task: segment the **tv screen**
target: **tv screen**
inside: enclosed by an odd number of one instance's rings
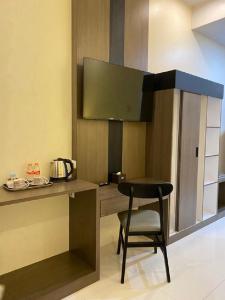
[[[146,72],[101,61],[88,58],[84,58],[84,71],[83,94],[83,118],[88,119],[95,119],[100,120],[102,119],[128,121],[151,121],[151,98],[148,91],[144,91],[144,79],[147,74]]]

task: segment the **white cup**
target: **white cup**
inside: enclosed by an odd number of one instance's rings
[[[23,178],[16,178],[18,179],[14,179],[13,182],[13,188],[16,189],[20,189],[28,187],[29,184],[27,180]]]
[[[48,184],[49,182],[49,180],[45,177],[35,177],[31,180],[30,184],[33,185],[41,185]]]

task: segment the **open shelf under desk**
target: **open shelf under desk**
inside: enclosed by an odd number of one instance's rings
[[[59,300],[92,283],[99,279],[99,202],[97,192],[97,185],[80,180],[76,180],[66,183],[58,183],[42,189],[12,192],[0,190],[0,207],[9,205],[22,203],[35,200],[62,195],[69,195],[69,247],[70,251],[45,259],[41,261],[2,275],[0,277],[0,283],[5,289],[2,300],[18,300],[27,299],[32,300],[36,299],[49,300]]]
[[[63,253],[41,261],[0,276],[0,282],[4,287],[4,300],[38,299],[59,299],[65,295],[65,289],[67,295],[82,287],[82,281],[85,282],[88,277],[95,273],[95,270],[75,252],[68,252],[70,251]]]

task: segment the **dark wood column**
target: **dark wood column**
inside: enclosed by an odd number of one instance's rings
[[[110,3],[110,45],[109,47],[110,51],[110,55],[109,62],[120,65],[124,65],[124,33],[125,11],[125,0],[111,0]],[[108,171],[109,175],[108,179],[111,180],[111,173],[116,172],[122,171],[122,155],[123,147],[122,149],[123,126],[123,122],[119,121],[109,121],[109,126],[108,149]]]

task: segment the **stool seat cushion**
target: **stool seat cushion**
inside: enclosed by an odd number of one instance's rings
[[[129,232],[133,232],[144,231],[148,232],[149,231],[160,231],[160,217],[158,212],[151,210],[139,210],[135,211],[132,211],[131,215],[131,219],[130,223]],[[126,228],[127,221],[128,211],[126,211],[118,213],[118,217],[123,228]]]

